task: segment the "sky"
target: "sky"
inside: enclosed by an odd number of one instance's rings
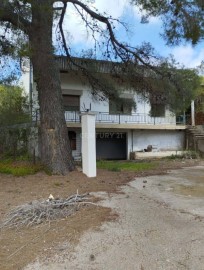
[[[165,42],[161,36],[162,30],[162,21],[158,18],[151,18],[148,24],[140,24],[141,17],[141,13],[138,8],[134,7],[130,5],[128,0],[93,0],[93,6],[98,9],[101,13],[105,12],[115,18],[118,18],[122,21],[127,23],[129,31],[125,32],[121,25],[116,23],[116,34],[118,39],[123,42],[127,42],[135,47],[143,42],[150,42],[157,52],[162,56],[167,56],[170,54],[172,54],[178,62],[189,68],[193,68],[199,66],[202,60],[204,60],[204,42],[199,43],[198,45],[194,47],[189,43],[174,47],[166,46]],[[68,11],[65,18],[64,27],[66,29],[69,31],[69,38],[71,42],[73,50],[87,49],[93,45],[93,42],[90,36],[87,32],[85,28],[83,23],[70,3],[68,6]]]

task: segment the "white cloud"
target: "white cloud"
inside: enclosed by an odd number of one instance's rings
[[[87,32],[85,25],[80,16],[72,4],[68,4],[67,12],[64,23],[64,27],[69,33],[72,37],[72,45],[76,44],[83,43],[84,45],[92,43],[92,38],[91,40],[90,32]],[[99,13],[103,14],[105,12],[114,18],[118,18],[121,17],[124,12],[125,8],[126,8],[127,2],[126,0],[116,0],[112,1],[108,0],[96,0],[94,4],[91,5],[95,8],[98,9]],[[85,16],[87,15],[84,12]]]
[[[94,6],[101,12],[105,12],[110,15],[116,18],[120,17],[123,13],[125,9],[128,5],[128,4],[127,0],[111,0],[113,1],[107,0],[96,0]]]
[[[173,54],[176,60],[177,61],[182,64],[184,64],[185,67],[193,68],[199,66],[204,59],[204,49],[197,50],[199,49],[194,48],[190,45],[186,45],[188,46],[180,46],[176,48],[173,49],[171,53]]]
[[[141,20],[141,17],[146,15],[147,13],[146,11],[141,9],[140,7],[135,5],[136,6],[131,5],[131,7],[129,3],[129,5],[130,11],[131,9],[136,19],[137,18],[139,20]],[[161,21],[159,17],[152,17],[154,16],[148,18],[148,24],[159,24]]]

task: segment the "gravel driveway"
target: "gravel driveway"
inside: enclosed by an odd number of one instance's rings
[[[116,222],[110,222],[104,223],[100,230],[94,231],[90,231],[84,234],[74,251],[70,248],[62,250],[61,254],[56,256],[47,262],[46,258],[42,263],[38,261],[33,264],[26,267],[25,270],[61,270],[65,269],[84,270],[174,270],[204,270],[204,195],[194,192],[190,192],[189,186],[194,187],[198,185],[201,191],[204,184],[202,178],[204,175],[204,167],[195,167],[170,172],[170,173],[164,176],[154,176],[142,178],[138,178],[128,185],[122,187],[123,193],[109,196],[105,193],[96,193],[95,195],[103,198],[102,205],[110,207],[120,215]],[[183,191],[182,186],[188,186],[189,194]],[[191,173],[192,178],[188,177]]]

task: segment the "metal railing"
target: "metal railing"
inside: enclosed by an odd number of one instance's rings
[[[160,124],[167,125],[173,125],[177,124],[181,125],[185,125],[187,122],[188,117],[187,116],[183,117],[184,116],[175,117],[177,116],[159,117],[153,117],[148,114],[137,113],[129,115],[123,114],[110,114],[107,112],[95,112],[96,114],[96,123],[113,124],[139,124],[160,125]],[[73,111],[65,111],[65,118],[66,122],[71,123],[80,123],[81,121],[81,114],[85,112]],[[36,111],[36,114],[32,116],[34,122],[35,121],[39,121],[40,119],[39,111]]]
[[[129,115],[121,114],[110,114],[106,112],[95,112],[96,114],[96,123],[118,124],[149,124],[153,125],[162,124],[176,124],[176,117],[172,116],[166,117],[153,117],[149,116],[151,115],[138,113]],[[66,111],[65,114],[65,118],[66,122],[79,123],[80,123],[81,119],[80,114],[84,112]]]
[[[102,123],[129,124],[154,124],[152,125],[161,124],[175,124],[175,117],[151,117],[151,116],[147,114],[143,114],[139,113],[130,115],[120,114],[113,114],[103,113],[99,113],[97,114],[96,115],[96,122]]]
[[[73,122],[77,123],[81,122],[81,118],[80,116],[81,112],[73,111],[65,111],[65,118],[66,122]]]

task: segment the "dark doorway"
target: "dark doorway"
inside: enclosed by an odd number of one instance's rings
[[[96,142],[96,153],[97,159],[116,160],[125,160],[126,158],[126,148],[127,150],[126,143],[126,133],[114,132],[99,132],[101,133],[97,133]]]

